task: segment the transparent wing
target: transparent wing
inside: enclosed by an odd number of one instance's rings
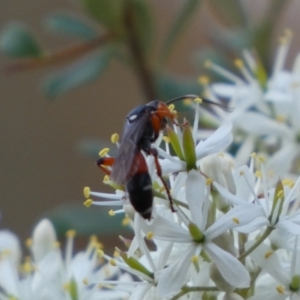
[[[123,184],[127,181],[130,176],[135,173],[139,166],[133,163],[136,153],[140,150],[138,145],[144,132],[146,124],[149,119],[149,112],[145,112],[145,113],[132,123],[126,123],[123,133],[119,149],[112,168],[111,180],[118,184]]]

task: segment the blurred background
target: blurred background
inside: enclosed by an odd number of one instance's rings
[[[46,216],[53,220],[59,234],[63,234],[67,229],[75,228],[81,236],[97,234],[105,238],[117,230],[121,233],[130,230],[121,225],[122,216],[112,218],[108,216],[108,208],[92,207],[88,209],[83,206],[84,197],[82,191],[84,186],[90,186],[93,190],[113,192],[109,187],[102,185],[103,175],[95,164],[100,149],[110,144],[110,135],[115,132],[121,133],[125,116],[134,106],[155,99],[165,100],[188,93],[201,94],[201,86],[197,81],[198,76],[207,75],[213,80],[222,79],[213,77],[204,67],[204,61],[209,59],[237,73],[233,61],[241,55],[242,49],[246,48],[257,53],[267,75],[272,68],[272,59],[276,50],[279,36],[285,28],[290,28],[294,35],[287,67],[291,65],[300,48],[299,15],[300,1],[252,0],[209,0],[205,1],[154,0],[148,1],[120,0],[1,0],[0,19],[1,72],[0,145],[1,228],[8,228],[15,232],[23,239],[29,236],[36,222]]]

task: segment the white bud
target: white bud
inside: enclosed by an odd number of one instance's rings
[[[56,240],[57,240],[55,230],[51,222],[47,219],[43,219],[38,223],[34,229],[33,233],[32,242],[32,251],[33,257],[35,262],[38,262],[54,249]]]
[[[212,263],[209,270],[211,279],[212,279],[218,288],[219,289],[222,291],[231,292],[236,288],[232,286],[223,278],[223,277],[217,268],[215,263]]]
[[[223,233],[217,237],[213,239],[213,242],[221,248],[234,256],[236,256],[236,251],[234,246],[234,242],[232,236],[227,232],[225,232]]]

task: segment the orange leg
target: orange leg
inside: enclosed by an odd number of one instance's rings
[[[114,164],[115,158],[111,157],[103,157],[105,158],[101,158],[96,161],[96,163],[98,166],[105,174],[110,175],[111,173],[111,171],[106,167],[110,167]]]
[[[175,208],[174,210],[174,205],[170,192],[169,188],[166,183],[162,176],[162,172],[161,167],[158,160],[158,153],[156,149],[154,148],[151,149],[151,154],[153,155],[157,172],[158,177],[159,177],[162,182],[167,193],[168,199],[170,203],[170,207],[172,212],[176,212]]]

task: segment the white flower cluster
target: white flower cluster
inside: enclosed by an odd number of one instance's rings
[[[21,247],[18,239],[14,234],[7,230],[0,230],[0,300],[76,300],[87,299],[91,300],[106,299],[125,299],[129,294],[128,289],[122,287],[122,282],[128,282],[132,281],[131,276],[114,267],[110,264],[100,259],[97,251],[101,246],[96,237],[92,237],[85,251],[78,252],[75,256],[73,252],[73,245],[75,233],[73,230],[68,231],[64,256],[57,239],[54,228],[49,220],[43,219],[37,225],[34,230],[32,238],[26,242],[31,255],[24,258],[21,257]],[[113,290],[109,288],[109,285],[103,286],[98,284],[102,280],[108,280],[114,278],[118,278],[119,282],[119,288]]]
[[[68,237],[65,259],[57,245],[54,231],[51,224],[45,220],[37,226],[32,238],[31,258],[25,260],[20,271],[20,249],[16,238],[7,232],[0,232],[0,299],[68,299],[72,300],[91,299],[169,300],[239,300],[243,299],[258,300],[300,299],[300,250],[298,239],[300,232],[300,179],[297,174],[299,169],[294,160],[299,156],[300,110],[300,58],[297,57],[293,71],[287,72],[283,68],[291,36],[290,32],[286,32],[282,39],[276,58],[272,77],[268,80],[260,63],[248,52],[244,51],[245,65],[240,59],[237,63],[243,75],[244,80],[209,62],[208,67],[227,78],[232,84],[204,84],[207,97],[215,101],[225,97],[234,109],[230,114],[222,112],[217,106],[208,111],[201,110],[199,103],[195,103],[195,121],[191,129],[187,126],[168,128],[168,138],[160,136],[154,145],[158,151],[163,175],[168,181],[176,212],[171,211],[166,192],[156,172],[154,158],[150,155],[146,157],[149,174],[153,183],[154,201],[151,220],[144,220],[132,207],[125,189],[106,178],[105,183],[117,190],[114,194],[94,192],[85,187],[86,205],[119,206],[118,210],[111,211],[111,215],[125,212],[129,218],[134,234],[131,240],[122,238],[127,250],[116,249],[112,258],[101,250],[98,243],[92,240],[85,251],[72,256],[72,235]],[[209,134],[198,128],[199,117],[217,125],[218,129]],[[234,155],[223,151],[233,146],[238,148]],[[90,197],[101,197],[100,201],[91,200]],[[165,150],[158,147],[163,142]],[[105,150],[102,154],[108,156]]]
[[[114,211],[114,213],[126,212],[131,219],[135,235],[127,252],[117,251],[114,264],[138,277],[129,299],[139,300],[188,299],[215,299],[230,300],[249,299],[253,300],[300,299],[300,248],[297,243],[300,232],[300,180],[297,176],[297,166],[293,163],[299,154],[299,92],[300,74],[298,56],[292,73],[285,71],[283,67],[291,37],[290,32],[286,32],[282,39],[271,78],[267,80],[261,65],[248,51],[244,53],[246,64],[236,61],[245,79],[241,79],[210,62],[209,67],[231,80],[233,84],[221,84],[205,85],[207,97],[215,101],[226,98],[234,109],[232,113],[227,115],[217,107],[205,112],[195,103],[196,120],[190,133],[195,147],[184,153],[187,140],[180,128],[175,125],[176,143],[171,135],[169,141],[176,153],[173,157],[166,141],[164,150],[158,148],[163,175],[168,177],[173,198],[177,212],[172,214],[154,167],[152,156],[146,157],[155,192],[152,220],[145,220],[132,210],[126,192],[118,190],[116,194],[89,192],[87,196],[106,198],[100,201],[87,200],[88,204],[103,205],[122,205],[123,209]],[[213,134],[198,130],[198,120],[200,116],[220,126]],[[222,152],[233,142],[240,147],[235,156]],[[156,148],[161,143],[161,139],[156,142]],[[116,188],[110,180],[105,181]],[[180,145],[181,151],[175,148]],[[201,140],[204,132],[205,139]]]

